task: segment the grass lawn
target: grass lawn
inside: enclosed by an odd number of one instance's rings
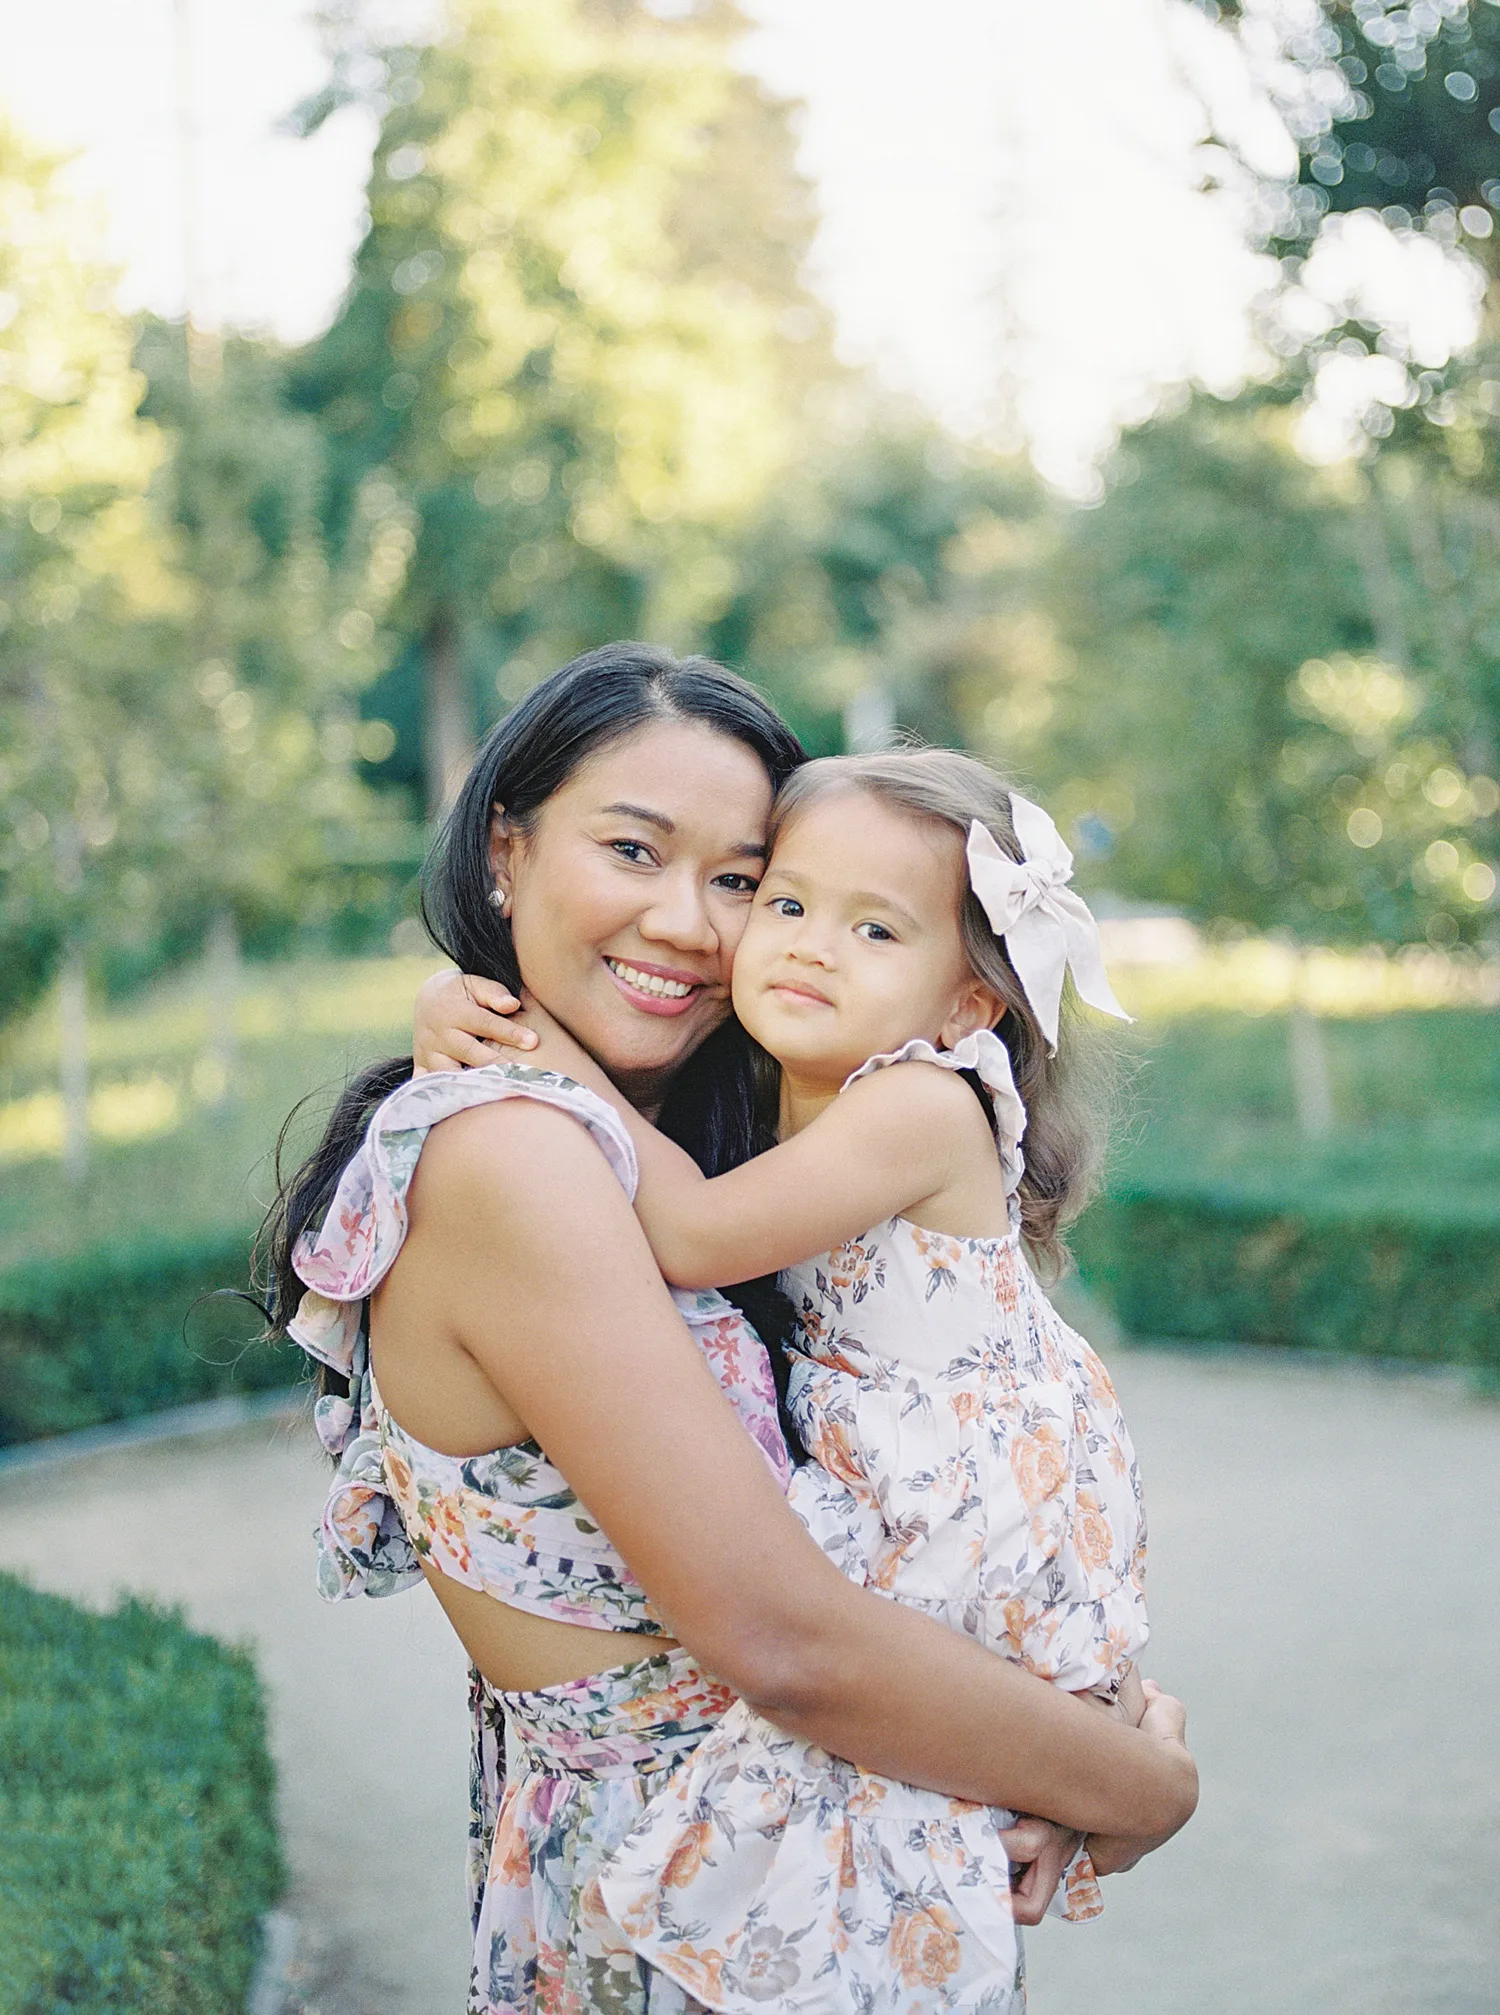
[[[1287,1016],[1203,1012],[1137,1027],[1129,1047],[1138,1067],[1111,1167],[1111,1190],[1146,1188],[1156,1194],[1223,1198],[1249,1207],[1317,1212],[1329,1207],[1455,1223],[1500,1223],[1500,1015],[1485,1010],[1452,1008],[1322,1021],[1336,1123],[1324,1138],[1309,1141],[1295,1127]]]
[[[235,1022],[240,1064],[232,1097],[210,1102],[209,1007],[200,985],[183,979],[128,1007],[97,1017],[91,1033],[92,1111],[97,1128],[88,1175],[78,1186],[66,1181],[59,1156],[61,1111],[56,1092],[55,1024],[44,1014],[12,1034],[0,1058],[0,1268],[95,1247],[192,1236],[216,1227],[256,1225],[273,1190],[272,1162],[278,1130],[300,1099],[310,1103],[293,1128],[292,1141],[309,1145],[347,1073],[374,1058],[409,1050],[410,1006],[418,983],[441,962],[432,958],[309,964],[251,970]]]
[[[1308,1140],[1295,1127],[1287,1014],[1197,1006],[1181,1013],[1157,998],[1124,1038],[1134,1074],[1103,1200],[1083,1219],[1075,1239],[1085,1274],[1137,1334],[1286,1344],[1500,1365],[1500,1015],[1479,1006],[1419,1008],[1322,1020],[1336,1123],[1322,1139]],[[297,1354],[248,1348],[259,1324],[251,1308],[202,1298],[208,1288],[245,1286],[250,1239],[272,1194],[274,1143],[289,1112],[306,1099],[288,1141],[293,1160],[310,1145],[349,1070],[408,1047],[411,998],[437,957],[251,969],[237,1012],[234,1095],[215,1100],[207,997],[190,977],[97,1019],[91,1033],[93,1152],[86,1179],[71,1185],[62,1170],[55,1030],[45,1015],[11,1034],[0,1060],[0,1441],[23,1439],[299,1375]]]

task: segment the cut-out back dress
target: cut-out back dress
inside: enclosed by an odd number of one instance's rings
[[[524,1692],[499,1692],[473,1672],[469,1880],[475,1944],[467,2015],[685,2015],[700,2005],[671,1979],[644,1964],[602,1912],[596,1871],[641,1815],[649,1791],[721,1718],[735,1698],[679,1648],[652,1653],[651,1640],[666,1634],[643,1589],[562,1476],[533,1442],[462,1458],[429,1449],[400,1427],[383,1404],[369,1362],[363,1303],[397,1257],[407,1231],[406,1195],[430,1128],[461,1109],[520,1096],[565,1110],[589,1130],[630,1197],[637,1181],[634,1150],[620,1118],[593,1093],[558,1074],[512,1063],[418,1077],[396,1089],[372,1116],[362,1147],[346,1167],[322,1227],[299,1244],[295,1265],[308,1290],[289,1331],[305,1350],[348,1380],[349,1396],[325,1395],[315,1407],[319,1435],[338,1462],[319,1530],[319,1586],[328,1599],[393,1593],[422,1579],[421,1563],[517,1609],[642,1639],[639,1655],[582,1680]],[[766,1351],[742,1315],[719,1294],[676,1292],[674,1301],[731,1403],[782,1483],[790,1473]]]

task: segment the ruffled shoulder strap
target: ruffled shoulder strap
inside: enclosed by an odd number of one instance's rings
[[[392,1092],[372,1115],[361,1147],[345,1167],[321,1227],[299,1239],[292,1260],[307,1289],[287,1330],[293,1340],[312,1356],[350,1379],[352,1387],[366,1384],[360,1306],[396,1260],[408,1229],[407,1195],[427,1134],[434,1125],[464,1109],[518,1096],[566,1110],[590,1131],[632,1201],[637,1183],[637,1158],[625,1123],[599,1096],[561,1074],[506,1062],[473,1070],[430,1073],[410,1080]],[[318,1431],[332,1454],[341,1455],[360,1421],[360,1395],[352,1390],[349,1402],[325,1398],[318,1408]]]
[[[958,1072],[975,1072],[989,1093],[993,1108],[995,1136],[1005,1178],[1007,1196],[1013,1196],[1025,1167],[1020,1144],[1027,1124],[1025,1109],[1015,1084],[1009,1053],[997,1035],[991,1030],[979,1030],[969,1035],[952,1049],[940,1050],[925,1039],[913,1039],[896,1051],[871,1058],[848,1078],[841,1090],[882,1068],[908,1061],[922,1061]]]

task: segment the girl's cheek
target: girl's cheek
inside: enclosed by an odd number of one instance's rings
[[[751,905],[745,904],[735,907],[716,921],[721,945],[727,957],[731,961],[735,959],[750,929],[754,912]]]

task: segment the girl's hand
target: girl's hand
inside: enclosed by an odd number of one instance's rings
[[[1173,1836],[1174,1830],[1156,1837],[1089,1835],[1086,1844],[1097,1875],[1125,1872]],[[1142,1731],[1185,1751],[1186,1708],[1181,1701],[1163,1692],[1156,1682],[1147,1680],[1141,1683],[1145,1706],[1138,1725]]]
[[[537,1034],[524,1024],[506,1018],[518,1014],[522,1004],[499,982],[449,971],[433,975],[419,989],[414,1007],[413,1026],[414,1074],[490,1064],[508,1049],[526,1051],[536,1047]]]
[[[1084,1836],[1040,1818],[1024,1816],[1000,1836],[1012,1863],[1025,1866],[1013,1877],[1011,1895],[1013,1921],[1026,1927],[1040,1924],[1063,1873]]]

